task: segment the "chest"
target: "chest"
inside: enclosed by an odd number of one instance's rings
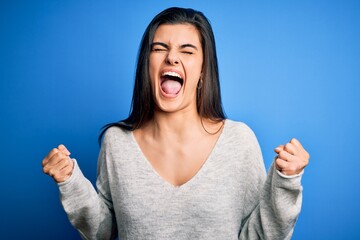
[[[185,142],[169,141],[161,141],[159,142],[145,141],[139,137],[138,141],[139,147],[145,159],[151,166],[156,173],[168,183],[174,186],[180,186],[191,180],[200,170],[208,159],[216,145],[218,136],[209,136],[204,138],[195,138]]]
[[[222,164],[214,168],[217,158],[211,158],[191,180],[179,187],[175,187],[167,182],[152,169],[151,165],[140,156],[132,159],[123,159],[123,162],[117,161],[112,169],[119,178],[114,178],[110,183],[113,203],[117,203],[114,208],[120,231],[129,236],[139,236],[140,232],[145,236],[156,236],[160,239],[169,239],[180,234],[186,234],[183,239],[201,239],[208,234],[216,235],[225,226],[224,239],[232,239],[229,234],[237,237],[242,217],[242,201],[246,188],[234,167],[230,163]]]
[[[115,139],[106,150],[106,168],[102,168],[101,171],[106,171],[109,190],[115,213],[120,236],[124,239],[138,238],[143,239],[171,239],[175,236],[179,239],[211,239],[215,236],[220,236],[219,239],[237,239],[242,221],[247,215],[243,207],[253,203],[244,202],[250,186],[249,182],[253,176],[248,174],[253,165],[251,161],[252,157],[248,149],[244,148],[232,139],[220,139],[216,147],[212,149],[211,153],[195,175],[181,186],[177,187],[167,181],[155,171],[152,165],[146,158],[139,146],[129,137],[122,141]]]

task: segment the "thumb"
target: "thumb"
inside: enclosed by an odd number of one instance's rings
[[[61,143],[58,147],[58,151],[59,150],[63,153],[68,156],[70,156],[71,153],[70,153],[66,147],[62,144]]]

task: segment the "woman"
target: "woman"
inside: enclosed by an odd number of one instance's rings
[[[245,124],[225,119],[221,104],[218,71],[214,37],[210,24],[202,13],[191,9],[170,8],[158,14],[148,26],[143,37],[138,60],[131,112],[127,119],[106,126],[99,140],[103,137],[98,166],[97,191],[82,174],[76,160],[70,158],[70,153],[63,144],[53,150],[43,159],[43,171],[53,177],[59,186],[63,206],[71,222],[84,239],[112,239],[118,236],[123,239],[290,239],[301,207],[302,189],[300,181],[303,170],[308,163],[309,155],[297,140],[293,139],[288,143],[275,149],[277,156],[267,176],[259,146],[254,134]]]

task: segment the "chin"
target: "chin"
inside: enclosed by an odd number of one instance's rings
[[[180,104],[178,102],[174,101],[169,101],[163,102],[165,101],[159,101],[161,102],[157,102],[156,106],[156,110],[162,112],[170,113],[174,113],[182,109]]]

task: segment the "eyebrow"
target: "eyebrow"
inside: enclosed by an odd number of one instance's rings
[[[162,42],[153,42],[151,45],[151,47],[153,47],[157,45],[159,45],[167,49],[171,48],[166,44]],[[198,49],[195,45],[191,44],[187,43],[189,44],[184,44],[179,47],[181,49],[187,48],[188,47],[192,48],[196,50],[198,50]]]

